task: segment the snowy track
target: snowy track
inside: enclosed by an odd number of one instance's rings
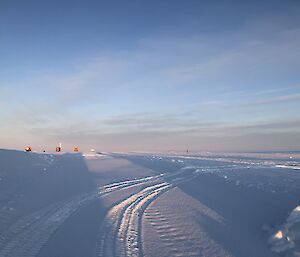
[[[139,235],[140,221],[144,205],[151,201],[172,186],[168,183],[164,182],[146,188],[138,193],[131,196],[125,200],[113,207],[108,213],[99,234],[99,246],[96,253],[96,256],[139,256],[140,248]]]
[[[178,184],[195,177],[194,173],[179,172],[171,175],[161,175],[162,178],[166,178],[169,182],[163,181],[157,177],[157,181],[150,181],[140,182],[147,187],[137,193],[132,195],[120,203],[111,208],[107,214],[104,222],[99,232],[98,241],[99,242],[95,254],[98,257],[103,256],[110,257],[143,256],[141,236],[141,226],[142,216],[147,206],[162,194]]]
[[[78,196],[68,200],[53,204],[41,210],[21,219],[0,235],[0,257],[36,257],[43,246],[60,226],[73,214],[80,208],[86,206],[101,197],[120,190],[136,186],[141,186],[145,188],[122,201],[111,208],[108,212],[99,233],[95,256],[142,256],[141,237],[141,221],[142,215],[148,205],[159,196],[177,184],[192,178],[195,174],[184,172],[179,172],[171,175],[162,174],[160,175],[114,183],[100,187],[96,191]]]
[[[53,233],[79,208],[85,206],[92,201],[96,199],[97,195],[95,192],[91,194],[85,194],[69,200],[54,204],[20,220],[1,235],[0,244],[0,256],[5,257],[27,257],[36,256],[41,248],[48,240]]]
[[[28,216],[21,219],[0,235],[0,257],[31,257],[36,256],[42,247],[49,239],[54,232],[74,213],[81,207],[84,207],[98,198],[122,189],[137,185],[143,183],[148,183],[160,177],[160,175],[156,176],[148,177],[141,179],[131,180],[112,184],[101,187],[96,191],[88,194],[83,194],[68,200],[53,204]]]

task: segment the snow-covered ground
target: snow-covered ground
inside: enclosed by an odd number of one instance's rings
[[[28,153],[16,151],[0,150],[0,257],[76,257],[117,256],[245,256],[299,256],[300,226],[300,173],[292,167],[299,165],[297,157],[284,156],[249,155],[245,156],[231,154],[214,156],[172,154],[168,155],[123,154],[48,154]]]

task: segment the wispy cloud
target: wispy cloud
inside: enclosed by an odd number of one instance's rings
[[[80,65],[76,65],[64,73],[60,71],[52,71],[33,79],[36,84],[52,86],[66,98],[76,95],[78,97],[89,92],[110,91],[110,87],[117,87],[136,88],[145,86],[163,91],[172,88],[177,91],[176,86],[188,89],[191,93],[208,92],[213,92],[227,88],[234,90],[242,88],[245,82],[250,83],[259,91],[259,87],[264,85],[256,85],[250,78],[259,78],[265,84],[263,77],[270,79],[270,75],[279,79],[278,84],[283,84],[281,76],[289,70],[299,71],[300,48],[298,43],[300,39],[300,29],[280,31],[276,37],[268,38],[252,38],[233,34],[222,35],[222,40],[227,41],[225,48],[218,37],[195,36],[188,38],[156,38],[142,39],[136,48],[131,50],[115,52],[102,52],[98,53],[88,61]],[[234,42],[234,46],[229,45]]]
[[[251,103],[251,104],[258,105],[270,104],[281,103],[296,101],[299,101],[300,99],[300,93],[296,94],[285,95],[273,97],[267,98],[262,100],[258,100]]]
[[[135,146],[140,146],[144,143],[153,146],[162,142],[172,145],[203,143],[207,147],[219,137],[227,138],[266,133],[274,134],[279,133],[296,134],[300,123],[279,115],[275,120],[276,112],[271,110],[263,118],[258,119],[257,109],[270,105],[280,107],[292,103],[299,106],[300,94],[299,89],[290,85],[298,85],[297,77],[300,71],[300,28],[281,28],[275,35],[266,36],[256,31],[231,31],[225,34],[180,36],[154,36],[140,39],[135,48],[124,50],[100,51],[84,61],[78,61],[71,65],[48,69],[44,67],[35,71],[28,71],[24,78],[1,81],[0,85],[1,103],[0,120],[2,125],[0,131],[3,135],[13,130],[17,140],[29,135],[38,135],[52,141],[58,138],[85,140],[104,140],[109,146],[109,140],[115,144],[125,142],[130,145],[133,140]],[[245,109],[252,110],[245,116]]]
[[[107,129],[104,121],[94,127],[86,124],[78,124],[69,128],[63,128],[47,131],[46,137],[51,141],[62,139],[66,145],[72,145],[80,139],[82,146],[99,145],[100,149],[125,150],[131,149],[142,150],[180,150],[188,148],[196,150],[202,149],[213,150],[238,150],[242,149],[253,150],[268,150],[277,147],[277,149],[296,149],[297,145],[300,141],[300,120],[296,121],[289,121],[273,122],[258,124],[246,124],[242,125],[238,124],[190,124],[178,120],[175,125],[173,121],[164,123],[164,126],[145,128],[149,123],[149,120],[144,122],[138,118],[136,121],[131,120],[130,125],[126,124],[122,125],[123,119],[114,118],[113,124],[119,124],[117,129]],[[160,117],[156,120],[152,120],[152,124],[160,124]],[[43,131],[35,130],[36,133],[43,134]],[[107,121],[110,128],[111,128],[111,121]]]

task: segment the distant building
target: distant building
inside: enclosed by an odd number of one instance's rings
[[[32,150],[31,146],[29,146],[25,148],[26,153],[27,152],[31,152]]]
[[[59,144],[56,148],[56,152],[61,152],[62,148],[62,144],[60,142]]]

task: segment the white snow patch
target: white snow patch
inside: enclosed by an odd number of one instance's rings
[[[297,165],[293,166],[295,165],[276,165],[277,168],[285,168],[297,170],[300,170],[300,166],[295,166]]]
[[[282,239],[284,235],[283,234],[283,233],[280,229],[274,236],[274,238],[278,239]]]
[[[282,227],[282,228],[269,238],[269,243],[271,246],[271,250],[278,253],[281,253],[291,249],[295,248],[296,244],[295,242],[299,240],[300,238],[300,231],[299,227],[300,223],[300,205],[296,207],[292,210],[292,211],[288,217],[286,222]]]

